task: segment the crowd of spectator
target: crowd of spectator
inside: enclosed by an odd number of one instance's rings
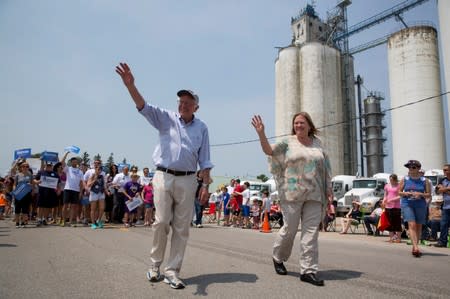
[[[56,163],[41,161],[41,167],[35,174],[25,159],[17,159],[13,164],[8,174],[0,179],[0,219],[7,217],[13,217],[17,228],[21,228],[33,222],[38,227],[50,224],[75,227],[79,225],[86,226],[90,225],[92,229],[103,228],[105,222],[110,223],[122,224],[127,227],[143,224],[145,226],[151,226],[153,222],[153,202],[152,175],[147,166],[143,170],[142,175],[138,175],[138,168],[134,166],[130,170],[128,166],[124,166],[119,172],[117,165],[112,164],[106,172],[103,170],[102,161],[96,160],[90,166],[80,163],[80,158],[72,157],[66,165],[67,152],[62,159]]]
[[[125,166],[120,171],[114,163],[104,172],[101,160],[95,160],[90,167],[80,163],[80,158],[71,158],[66,165],[67,152],[60,161],[56,163],[42,161],[40,170],[34,175],[25,158],[16,160],[7,176],[0,178],[0,220],[9,217],[13,218],[18,229],[32,223],[38,227],[50,224],[63,226],[89,226],[93,229],[103,228],[104,223],[119,224],[129,228],[138,225],[151,227],[154,220],[152,174],[147,166],[143,168],[142,175],[138,175],[138,168]],[[205,213],[209,213],[210,221],[222,226],[260,230],[265,216],[273,226],[283,227],[283,218],[279,201],[271,199],[269,192],[264,189],[258,197],[251,195],[248,181],[241,184],[240,179],[232,179],[228,185],[221,185],[216,192],[211,193],[209,203],[205,206],[200,206],[199,198],[196,198],[196,207],[191,225],[201,229]],[[400,243],[402,238],[409,238],[408,223],[403,223],[400,205],[399,184],[397,176],[393,174],[390,178],[390,183],[385,186],[384,198],[380,201],[380,205],[367,215],[361,214],[359,202],[353,202],[352,208],[341,220],[341,234],[346,234],[353,224],[364,224],[367,235],[380,235],[377,225],[383,210],[387,213],[390,225],[386,230],[389,231],[389,242]],[[443,207],[449,207],[444,200],[431,203],[431,195],[427,201],[427,220],[421,229],[420,243],[425,244],[429,241],[438,241],[438,247],[445,246],[443,238],[439,239],[441,228],[448,227],[448,220],[442,221]],[[334,204],[330,200],[320,227],[323,232],[336,227],[336,214]],[[31,187],[19,199],[14,196],[14,192],[21,184],[27,184]],[[447,200],[450,187],[441,184],[449,182],[444,178],[437,187]],[[54,179],[54,185],[43,184],[50,178]],[[443,169],[449,173],[447,164]]]

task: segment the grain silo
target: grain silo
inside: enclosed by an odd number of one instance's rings
[[[316,127],[320,128],[321,134],[320,135],[329,154],[333,173],[338,174],[344,173],[343,156],[344,158],[343,129],[343,125],[336,125],[343,120],[341,84],[341,56],[338,50],[317,42],[312,42],[306,44],[299,49],[300,55],[300,89],[301,93],[300,100],[300,104],[301,110],[309,113],[314,121]]]
[[[279,51],[278,59],[275,64],[275,83],[276,87],[275,92],[275,118],[276,122],[275,131],[276,136],[280,136],[290,134],[292,126],[291,122],[293,115],[301,110],[300,104],[299,100],[301,96],[300,89],[300,66],[299,68],[300,59],[299,58],[300,54],[297,46],[290,46]]]
[[[444,91],[446,92],[450,90],[450,14],[449,16],[450,8],[450,1],[446,0],[438,0],[439,26],[440,30],[439,32],[441,51],[441,55],[443,68],[444,80]],[[448,94],[443,96],[443,100],[446,100],[447,106],[447,118],[450,123],[450,94]],[[447,150],[447,162],[450,162],[450,147]],[[448,132],[447,135],[447,144],[450,144],[450,137]]]
[[[324,44],[326,25],[320,21],[312,8],[308,6],[297,18],[293,19],[291,23],[293,31],[293,44],[280,50],[275,65],[275,72],[276,82],[275,93],[276,99],[275,104],[276,136],[290,134],[292,125],[292,116],[298,112],[303,111],[308,112],[321,132],[320,136],[329,154],[333,174],[344,174],[344,129],[341,123],[343,119],[341,54],[338,50]]]
[[[441,94],[438,48],[437,50],[437,31],[431,26],[416,26],[405,29],[393,34],[388,40],[388,57],[391,107],[396,107]],[[416,159],[422,162],[422,168],[431,169],[441,167],[445,159],[444,128],[441,97],[405,106],[391,111],[392,123],[393,171],[402,175],[407,172],[403,165],[408,159]]]

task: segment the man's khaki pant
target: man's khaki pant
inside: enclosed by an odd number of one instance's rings
[[[276,238],[273,249],[273,259],[278,262],[283,262],[287,261],[291,254],[296,234],[300,223],[301,225],[300,250],[300,274],[317,273],[318,269],[318,239],[319,225],[322,219],[322,203],[318,201],[309,200],[307,201],[281,201],[281,207],[284,224],[280,230]]]
[[[170,254],[165,271],[166,275],[178,274],[181,268],[187,242],[189,235],[190,224],[192,220],[195,195],[197,184],[196,174],[184,176],[176,176],[166,173],[160,171],[156,171],[153,180],[154,199],[155,209],[155,221],[153,225],[154,238],[150,256],[152,264],[159,267],[163,261],[167,243],[167,239],[171,226],[172,232]]]

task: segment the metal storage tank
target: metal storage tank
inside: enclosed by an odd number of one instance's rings
[[[293,46],[280,50],[276,65],[276,114],[276,135],[290,134],[292,126],[291,122],[294,114],[303,110],[310,114],[316,126],[321,130],[320,137],[329,155],[333,174],[344,174],[343,159],[343,125],[336,125],[320,129],[325,125],[338,123],[343,120],[342,111],[342,98],[340,54],[338,50],[315,42],[304,44],[301,48]]]
[[[365,141],[365,155],[367,163],[367,176],[370,177],[377,173],[384,173],[384,159],[385,155],[383,150],[384,142],[386,139],[383,135],[383,130],[385,127],[383,124],[383,120],[384,114],[381,110],[381,105],[380,101],[384,99],[380,94],[372,93],[364,100],[364,124],[363,129],[365,133],[364,143]]]
[[[291,46],[286,48],[281,49],[278,54],[278,58],[275,63],[275,122],[276,120],[275,132],[276,136],[289,135],[291,132],[292,126],[291,121],[294,114],[300,111],[300,90],[299,53],[297,46]]]
[[[394,107],[441,94],[438,50],[437,45],[437,31],[431,26],[417,26],[404,29],[392,35],[388,40],[388,57],[391,106]],[[391,111],[392,123],[393,171],[399,174],[405,174],[406,170],[403,165],[409,159],[416,159],[422,162],[422,168],[431,169],[441,167],[445,160],[444,127],[441,98],[434,99],[403,107]]]
[[[444,69],[443,71],[444,77],[443,83],[444,81],[443,91],[450,91],[450,18],[449,14],[450,10],[450,1],[446,0],[438,0],[439,26],[439,36],[440,40],[442,64]],[[443,96],[443,100],[446,100],[447,106],[447,119],[450,124],[450,94],[448,94]],[[447,148],[447,162],[450,162],[450,148]],[[447,144],[450,144],[450,132],[446,133],[447,140]]]

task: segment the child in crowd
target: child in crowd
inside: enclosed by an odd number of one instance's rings
[[[261,206],[258,199],[254,199],[251,207],[251,214],[253,218],[253,229],[259,229],[260,218],[261,210]]]
[[[228,207],[228,203],[230,199],[230,195],[227,188],[225,187],[222,188],[223,194],[223,199],[222,203],[224,215],[224,226],[229,226],[230,210]]]
[[[234,195],[231,195],[231,197],[227,205],[227,207],[230,211],[232,215],[231,219],[231,223],[233,227],[235,227],[239,218],[240,209],[236,198]]]
[[[216,192],[217,194],[215,203],[216,207],[215,210],[215,218],[217,221],[217,225],[220,225],[221,214],[222,208],[223,210],[223,206],[224,188],[226,191],[226,188],[224,187],[220,187]]]
[[[140,194],[142,191],[142,186],[138,183],[139,175],[136,173],[132,173],[131,176],[131,181],[127,182],[124,186],[124,190],[123,193],[125,196],[125,206],[124,221],[125,227],[135,226],[134,225],[134,220],[138,209],[136,208],[132,210],[129,210],[127,204],[129,201],[140,200]]]
[[[10,216],[12,212],[12,206],[13,198],[11,193],[13,189],[14,181],[12,177],[6,177],[4,181],[4,189],[3,194],[5,195],[7,203],[5,207],[4,217],[5,216]]]
[[[269,195],[269,194],[268,190],[263,190],[262,194],[261,207],[261,218],[263,222],[266,214],[266,212],[268,216],[270,214],[270,210],[272,203],[272,201]]]
[[[144,186],[141,196],[143,199],[145,207],[144,226],[151,226],[153,223],[153,208],[154,210],[153,192],[152,181],[149,181],[147,185]]]
[[[4,183],[0,183],[0,220],[2,220],[4,219],[4,215],[7,204],[6,196],[5,192],[6,194],[3,184]]]

